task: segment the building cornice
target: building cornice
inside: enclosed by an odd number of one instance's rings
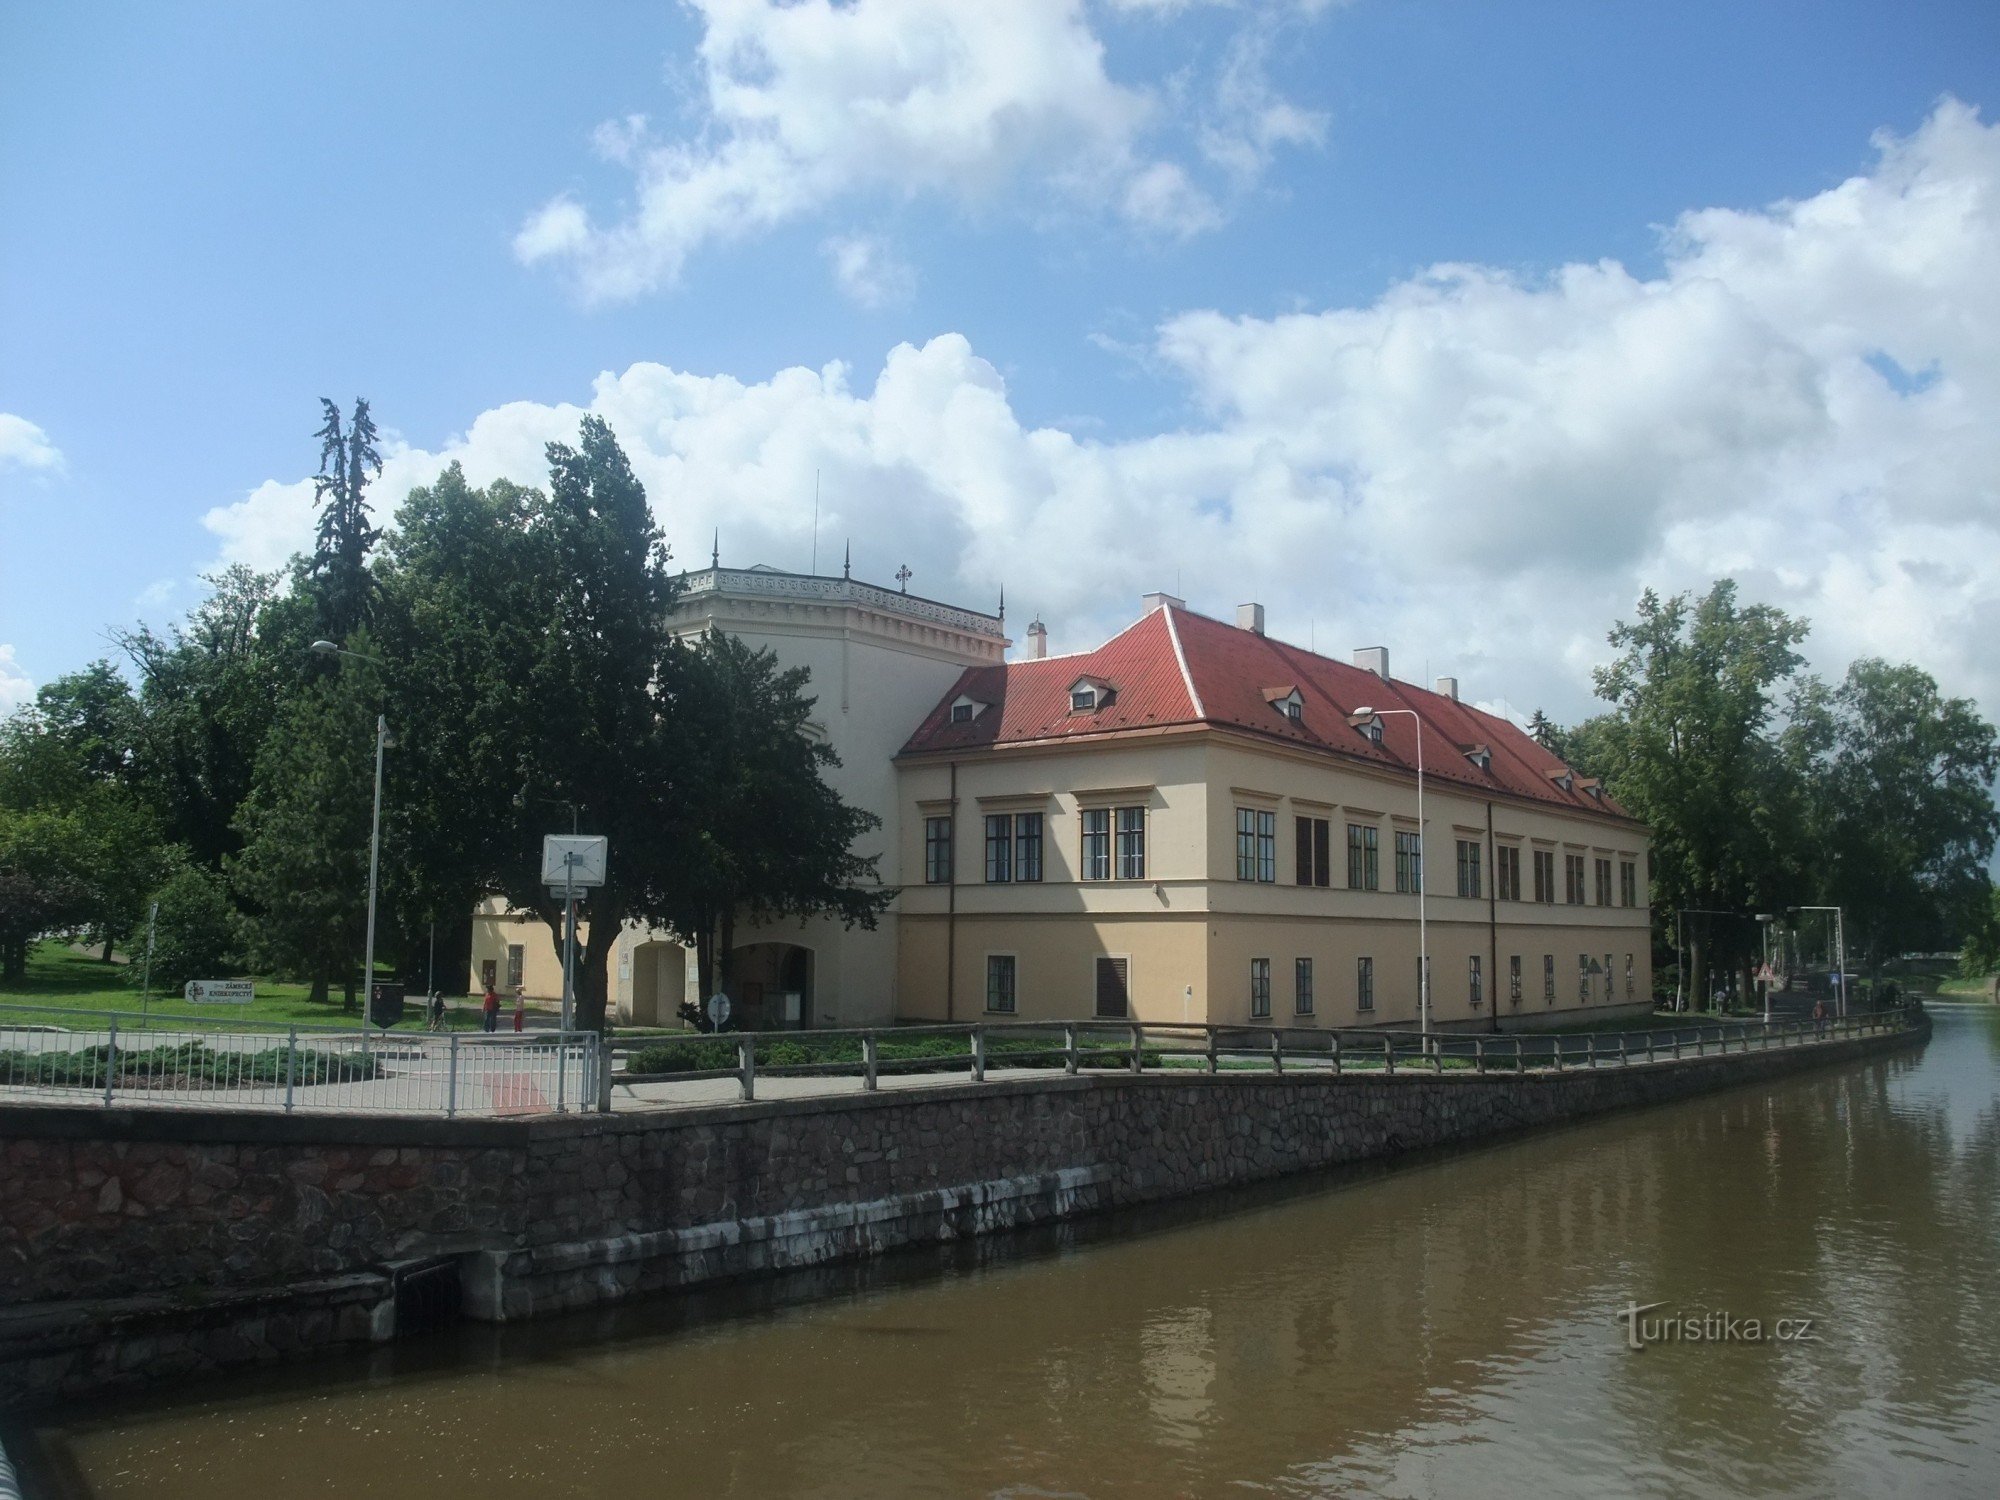
[[[1008,644],[1001,618],[844,577],[802,575],[772,570],[713,567],[683,574],[675,612],[697,608],[709,601],[727,598],[847,606],[920,621],[985,639],[1004,648]]]

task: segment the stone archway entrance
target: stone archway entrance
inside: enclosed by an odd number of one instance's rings
[[[680,1004],[684,998],[688,952],[677,943],[653,941],[637,945],[631,952],[631,1002],[632,1024],[670,1026],[678,1024]]]
[[[734,1006],[732,1025],[741,1030],[807,1029],[812,1025],[815,957],[813,950],[799,945],[775,941],[738,946],[731,954],[731,996]]]

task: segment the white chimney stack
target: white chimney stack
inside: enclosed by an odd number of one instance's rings
[[[1185,601],[1178,597],[1164,592],[1154,591],[1142,596],[1142,615],[1150,614],[1165,606],[1186,609]]]
[[[1027,658],[1031,660],[1041,660],[1047,656],[1047,629],[1037,617],[1030,624],[1026,631],[1027,641]]]
[[[1387,647],[1379,647],[1358,648],[1353,655],[1353,665],[1372,673],[1385,680],[1389,678],[1389,655]]]
[[[1238,606],[1237,623],[1238,627],[1261,636],[1265,633],[1265,611],[1262,603],[1245,603]]]
[[[1437,693],[1450,699],[1455,702],[1459,701],[1460,696],[1459,687],[1459,680],[1454,676],[1439,676],[1435,682],[1435,689]]]

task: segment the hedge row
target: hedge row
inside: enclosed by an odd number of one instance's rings
[[[130,1087],[265,1087],[285,1084],[289,1067],[298,1086],[374,1079],[382,1072],[375,1057],[302,1048],[291,1064],[288,1047],[275,1047],[255,1052],[216,1051],[198,1040],[146,1049],[118,1048],[114,1065],[109,1044],[72,1051],[33,1052],[0,1049],[0,1085],[77,1087],[100,1086],[106,1081],[107,1068],[115,1068],[116,1081]]]

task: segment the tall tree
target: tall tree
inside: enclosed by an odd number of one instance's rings
[[[1954,946],[1983,923],[1991,890],[1988,868],[2000,830],[1991,787],[2000,767],[2000,738],[1970,700],[1944,698],[1931,676],[1919,668],[1870,658],[1852,663],[1841,685],[1827,696],[1812,784],[1815,819],[1820,843],[1821,899],[1845,910],[1850,953],[1874,970],[1899,951]]]
[[[289,663],[282,662],[265,638],[265,617],[274,604],[277,578],[237,565],[204,579],[211,591],[182,622],[161,635],[144,626],[116,637],[139,674],[139,718],[132,766],[139,786],[160,817],[168,840],[185,846],[197,862],[216,871],[239,844],[234,817],[247,796],[280,689],[303,668],[303,656],[295,650]]]
[[[49,809],[22,811],[0,807],[0,980],[17,981],[24,976],[29,948],[36,938],[53,931],[72,929],[89,921],[95,904],[92,882],[93,842],[70,815]]]
[[[1594,674],[1597,694],[1614,705],[1613,712],[1574,731],[1588,770],[1603,777],[1612,794],[1653,829],[1652,880],[1656,910],[1663,918],[1688,908],[1694,1004],[1704,1005],[1711,956],[1747,963],[1754,948],[1751,923],[1716,924],[1708,912],[1749,912],[1795,891],[1799,858],[1796,782],[1768,732],[1777,711],[1779,689],[1802,665],[1796,649],[1808,626],[1767,605],[1739,606],[1735,582],[1724,578],[1703,596],[1642,594],[1634,621],[1616,623],[1608,638],[1621,654]]]
[[[380,534],[370,523],[371,512],[366,497],[367,484],[381,471],[376,432],[366,399],[356,399],[350,419],[344,427],[336,404],[322,398],[323,424],[316,435],[321,441],[321,468],[314,481],[319,514],[315,543],[307,573],[317,610],[317,626],[322,638],[341,643],[370,620],[375,582],[368,566],[370,553]]]
[[[347,660],[340,670],[309,681],[283,703],[257,760],[254,782],[235,819],[243,847],[225,866],[232,885],[248,909],[251,956],[262,968],[309,979],[312,1000],[323,1001],[335,976],[342,980],[345,1010],[353,1010],[363,942],[374,765],[375,722],[382,698],[375,670],[368,662]],[[350,638],[353,650],[372,655],[366,631]]]

